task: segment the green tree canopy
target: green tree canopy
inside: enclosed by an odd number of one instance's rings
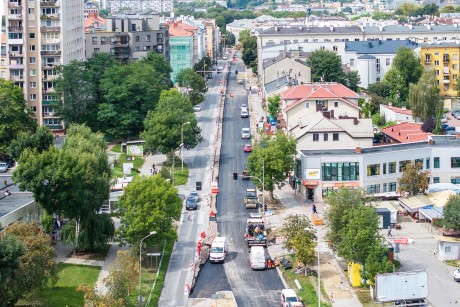
[[[277,133],[274,137],[263,137],[254,144],[253,151],[247,161],[248,165],[247,166],[250,174],[264,181],[265,186],[265,190],[270,192],[270,198],[273,199],[273,191],[276,186],[280,187],[284,186],[286,179],[294,168],[294,161],[293,157],[296,152],[296,141],[293,137],[284,135],[286,134]],[[253,183],[261,189],[262,189],[259,181],[255,179],[252,179]]]
[[[442,223],[443,227],[450,229],[456,230],[460,230],[460,196],[458,195],[451,195],[443,209],[443,216]]]
[[[399,189],[399,193],[403,194],[405,192],[409,193],[413,196],[423,192],[428,189],[429,181],[429,170],[423,171],[423,164],[419,162],[415,164],[411,161],[408,161],[404,168],[402,176],[398,179]]]
[[[162,74],[166,81],[171,87],[172,83],[170,79],[170,75],[172,71],[172,69],[170,65],[165,59],[162,55],[158,54],[154,51],[152,51],[148,53],[146,57],[142,58],[142,60],[141,61],[152,66],[156,72]]]
[[[242,55],[242,59],[245,65],[250,67],[251,68],[252,68],[253,73],[257,73],[258,58],[257,57],[257,40],[256,36],[250,36],[249,38],[245,39],[242,43],[242,49],[243,47]]]
[[[134,179],[132,183],[125,188],[124,193],[119,202],[119,207],[122,214],[121,221],[121,225],[119,229],[119,240],[125,240],[131,244],[138,244],[139,240],[155,230],[157,235],[148,238],[153,241],[158,241],[158,237],[162,239],[169,238],[176,239],[176,232],[174,222],[179,220],[182,206],[182,201],[177,193],[177,189],[169,182],[159,175],[146,177],[142,176]]]
[[[14,82],[3,79],[0,78],[0,161],[9,153],[8,149],[11,142],[17,137],[20,132],[30,132],[35,129],[36,125],[26,108],[26,103],[22,89],[20,87],[16,86]]]
[[[167,154],[180,146],[181,142],[181,131],[183,125],[183,133],[184,147],[188,149],[193,148],[203,140],[201,136],[201,129],[198,127],[196,118],[190,101],[184,97],[175,89],[171,89],[162,93],[156,110],[148,113],[144,123],[145,129],[141,136],[146,142],[146,147]],[[183,124],[190,121],[190,124]]]
[[[269,115],[273,116],[276,119],[281,109],[281,104],[280,106],[281,99],[279,94],[275,95],[273,95],[268,97],[268,109]]]
[[[346,86],[350,89],[356,92],[358,92],[359,89],[360,77],[357,71],[351,71],[346,74]]]
[[[342,64],[340,56],[335,53],[335,52],[327,50],[315,50],[310,56],[307,60],[307,62],[311,69],[311,77],[312,81],[317,82],[321,81],[328,82],[338,82],[343,84],[346,83],[346,78],[342,68]]]
[[[206,91],[206,83],[204,78],[200,75],[194,72],[192,69],[188,68],[189,69],[184,69],[179,72],[176,76],[176,82],[179,87],[185,88],[185,94],[192,104],[195,105],[201,103],[204,99],[204,94]]]
[[[436,115],[436,111],[439,106],[441,102],[439,93],[439,89],[437,85],[436,75],[434,70],[424,70],[422,75],[418,82],[414,85],[413,83],[409,85],[409,102],[413,115],[414,116],[419,117],[424,121]]]
[[[40,126],[34,134],[27,132],[20,132],[16,139],[12,141],[9,147],[10,154],[13,159],[17,160],[20,156],[23,151],[27,148],[32,149],[37,149],[38,153],[47,150],[53,143],[53,136],[51,130],[44,126]]]
[[[17,270],[19,269],[21,262],[21,258],[26,252],[26,248],[20,239],[12,235],[8,235],[0,237],[0,290],[2,294],[0,297],[0,306],[7,306],[14,305],[17,301],[15,292],[17,290],[11,287],[11,286],[15,281]]]
[[[196,64],[194,66],[193,71],[201,76],[205,77],[205,72],[212,71],[212,60],[210,57],[206,56],[205,56]]]

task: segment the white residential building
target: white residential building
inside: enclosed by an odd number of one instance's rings
[[[83,19],[84,3],[80,0],[43,0],[37,1],[15,0],[6,0],[7,11],[5,15],[7,39],[6,43],[8,68],[7,78],[13,81],[22,88],[30,110],[39,125],[45,125],[57,132],[63,129],[62,120],[54,114],[52,103],[61,98],[55,94],[55,80],[58,76],[57,65],[65,65],[74,60],[80,61],[84,60],[85,54],[84,26]]]
[[[392,106],[391,103],[388,105],[380,104],[380,115],[384,117],[386,122],[387,121],[393,121],[399,123],[405,122],[414,123],[416,122],[412,114],[412,111],[407,109],[406,107],[402,107],[402,108]]]
[[[119,13],[122,8],[125,13],[127,9],[129,13],[134,13],[138,14],[160,12],[172,12],[174,8],[172,0],[106,0],[106,5],[107,9],[109,9],[111,13]]]

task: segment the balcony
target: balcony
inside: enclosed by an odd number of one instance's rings
[[[63,125],[59,125],[47,124],[43,124],[51,130],[63,130]]]
[[[58,63],[44,63],[42,67],[42,69],[55,69],[57,64],[58,65],[60,64]]]
[[[8,32],[23,32],[23,27],[21,26],[9,26],[8,28]]]
[[[40,1],[40,6],[43,7],[59,7],[60,5],[59,1],[57,0],[44,0]]]
[[[10,57],[23,57],[23,53],[21,53],[17,51],[11,51],[8,53]]]
[[[51,51],[42,51],[40,52],[42,56],[57,56],[55,55],[59,56],[61,55],[61,51],[59,50],[55,50]]]
[[[15,81],[24,81],[24,80],[23,76],[10,76],[10,80]]]
[[[53,112],[43,112],[43,117],[46,118],[44,117],[49,118],[54,118],[59,117]]]
[[[40,31],[43,32],[60,32],[60,27],[56,26],[57,27],[50,27],[42,26],[41,28],[40,26]]]
[[[50,19],[60,19],[60,14],[58,13],[54,14],[45,14],[41,16],[42,21],[43,20]]]
[[[443,70],[443,74],[446,75],[450,75],[450,69],[448,67],[444,67]]]
[[[115,40],[113,43],[114,47],[128,47],[129,44],[127,40]]]
[[[42,78],[43,81],[52,81],[58,78],[58,76],[56,75],[43,75]]]
[[[450,84],[450,79],[444,79],[443,82],[443,84]]]
[[[116,58],[121,59],[129,58],[130,56],[129,52],[116,52],[112,55]]]
[[[60,44],[61,40],[58,38],[44,38],[46,39],[42,39],[42,44]]]
[[[443,57],[443,63],[449,63],[450,62],[449,57],[449,55],[444,54]]]
[[[53,87],[49,88],[45,88],[47,87],[43,88],[43,92],[46,93],[55,93],[55,91]]]
[[[17,3],[19,2],[8,2],[8,8],[22,8],[22,4],[21,2]]]
[[[10,70],[11,69],[24,69],[24,65],[22,62],[21,64],[17,63],[13,63],[8,66]]]
[[[8,20],[22,20],[22,14],[8,14],[7,17]]]
[[[47,106],[55,105],[60,102],[57,100],[43,100],[42,103],[42,105]]]
[[[22,45],[24,44],[24,40],[22,39],[8,39],[7,42],[9,45]]]

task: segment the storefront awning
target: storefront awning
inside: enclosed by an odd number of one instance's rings
[[[441,219],[443,216],[443,207],[436,207],[431,205],[419,209],[419,210],[420,217],[423,216],[431,221],[438,219]]]

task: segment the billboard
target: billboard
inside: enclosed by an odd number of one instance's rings
[[[307,167],[306,172],[306,180],[319,180],[320,178],[320,169],[308,169]]]
[[[428,296],[428,279],[426,271],[412,271],[408,272],[404,272],[381,274],[376,275],[376,301],[385,302],[401,300],[405,300],[425,298]]]
[[[127,155],[134,156],[143,156],[143,145],[127,145]]]

